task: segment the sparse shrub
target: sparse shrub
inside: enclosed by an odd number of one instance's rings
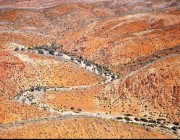
[[[113,79],[115,79],[115,76],[113,75],[110,77]]]
[[[33,102],[32,101],[34,97],[32,96],[26,97],[30,100],[29,101]]]
[[[131,114],[124,114],[124,116],[134,116]]]
[[[149,124],[146,126],[153,127],[155,126],[153,124]]]
[[[118,120],[124,119],[121,117],[116,117],[117,121]]]
[[[81,60],[80,59],[76,60],[79,62],[77,63],[81,63]]]
[[[76,110],[79,112],[83,111],[79,108]]]
[[[127,121],[130,121],[130,118],[129,117],[125,117],[123,118]]]
[[[149,123],[156,123],[156,121],[154,120],[149,120]]]
[[[47,52],[49,49],[50,48],[46,45],[44,45],[44,48]]]
[[[54,42],[52,42],[51,47],[52,49],[57,50],[57,47]]]
[[[103,68],[101,67],[103,66],[101,66],[97,64],[96,63],[96,67],[99,73],[102,73]]]
[[[83,60],[82,56],[80,56],[80,59]]]
[[[36,86],[35,90],[40,91],[41,91],[41,87],[40,86]]]
[[[45,93],[47,91],[46,87],[44,87],[43,90]]]
[[[69,108],[72,110],[74,110],[74,107]]]
[[[40,54],[44,54],[43,50],[38,50],[39,55]]]
[[[178,122],[175,122],[171,124],[178,125],[180,124]]]
[[[39,49],[38,52],[38,54],[44,54],[43,50]]]
[[[51,49],[49,50],[49,54],[54,55],[55,54],[55,50]]]
[[[34,91],[34,87],[32,86],[29,91],[32,92]]]
[[[177,131],[177,129],[174,125],[171,129],[174,131]]]
[[[14,50],[14,51],[18,51],[19,49],[17,46]]]
[[[32,102],[31,105],[36,105],[36,103],[34,102]]]
[[[47,108],[46,107],[42,107],[44,111],[45,110],[46,112]]]
[[[139,121],[139,119],[138,118],[134,118],[135,121]]]
[[[117,79],[121,78],[119,77],[121,76],[117,75]]]
[[[88,60],[86,64],[87,66],[91,66],[91,61]]]
[[[103,69],[106,71],[110,71],[108,67],[104,66],[103,65]]]
[[[39,49],[43,49],[43,47],[41,46],[37,46],[34,48],[38,50]]]
[[[148,122],[148,120],[144,118],[141,118],[140,121],[147,122]]]

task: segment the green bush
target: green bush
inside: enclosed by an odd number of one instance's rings
[[[125,117],[123,118],[127,121],[130,121],[130,118],[129,117]]]

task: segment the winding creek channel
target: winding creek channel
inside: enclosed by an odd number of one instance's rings
[[[102,112],[101,113],[78,111],[80,112],[70,111],[64,111],[60,109],[54,107],[47,104],[41,103],[39,96],[48,92],[49,91],[68,91],[76,89],[84,89],[89,88],[93,86],[96,86],[98,84],[94,84],[92,85],[83,86],[63,87],[56,88],[48,87],[41,87],[37,88],[29,89],[25,91],[22,91],[15,96],[14,100],[18,102],[23,103],[30,105],[32,105],[44,110],[55,113],[58,113],[60,118],[69,117],[67,116],[72,117],[72,116],[77,117],[84,116],[89,117],[93,117],[111,120],[120,121],[126,123],[132,123],[137,125],[141,125],[148,126],[148,129],[151,129],[151,127],[156,127],[168,130],[169,131],[173,134],[175,134],[179,139],[180,128],[179,124],[160,122],[158,122],[147,120],[146,121],[141,118],[136,118],[131,115],[124,114],[116,116],[109,115]],[[97,75],[101,75],[105,80],[100,83],[100,84],[104,84],[110,82],[119,78],[119,76],[115,74],[110,70],[106,70],[102,68],[101,67],[101,71],[97,65],[97,64],[92,63],[88,63],[85,61],[79,58],[77,58],[73,56],[69,56],[66,54],[56,51],[54,51],[51,55],[48,51],[48,50],[43,49],[42,48],[40,53],[37,49],[23,49],[24,52],[33,53],[44,55],[51,56],[59,57],[65,59],[65,60],[73,62],[77,64],[81,67],[86,69],[86,70],[94,73]]]

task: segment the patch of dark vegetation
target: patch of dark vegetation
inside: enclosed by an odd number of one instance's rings
[[[124,116],[134,116],[131,114],[124,114]]]
[[[123,118],[127,121],[130,121],[130,118],[129,117],[125,117]]]
[[[148,120],[144,118],[141,118],[140,121],[147,122],[148,122]]]
[[[124,118],[120,117],[116,117],[117,120],[122,120]]]
[[[14,50],[14,51],[18,51],[19,49],[17,46]]]
[[[171,123],[178,126],[180,124],[177,122],[173,122],[175,123]]]
[[[135,121],[141,121],[137,118],[134,118]]]
[[[78,107],[77,112],[81,112],[82,111],[80,107],[79,109]]]
[[[35,90],[34,86],[31,86],[29,90],[31,92],[33,92]]]
[[[74,110],[74,107],[71,107],[70,110]]]
[[[156,121],[154,120],[150,120],[147,122],[152,123],[156,123]]]

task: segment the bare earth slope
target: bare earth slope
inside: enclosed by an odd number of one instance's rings
[[[0,0],[0,138],[109,138],[180,138],[180,104],[180,31],[180,2],[176,0],[82,0]]]
[[[169,136],[165,136],[156,132],[148,132],[145,128],[141,127],[137,127],[133,125],[129,124],[123,124],[119,122],[118,123],[111,121],[104,120],[91,118],[81,117],[83,118],[73,118],[69,118],[61,119],[43,120],[39,122],[32,123],[16,126],[12,126],[5,128],[2,129],[0,133],[1,134],[0,138],[50,138],[48,137],[55,138],[72,138],[72,136],[75,138],[100,138],[104,137],[105,134],[107,138],[157,138],[155,137],[162,138],[173,138]]]

